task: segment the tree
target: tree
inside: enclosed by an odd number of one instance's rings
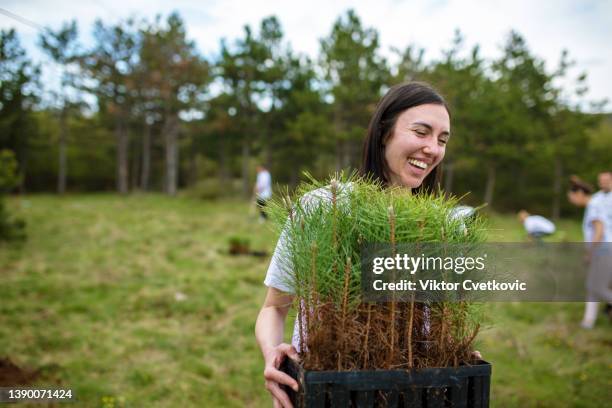
[[[589,160],[586,162],[590,165],[589,171],[592,176],[594,176],[602,170],[612,170],[612,165],[610,157],[610,153],[612,150],[612,115],[608,114],[609,115],[598,115],[594,118],[590,118],[592,122],[596,118],[596,126],[590,129],[587,129],[588,145],[589,146],[588,153]]]
[[[17,162],[12,151],[7,149],[2,149],[0,152],[0,241],[7,240],[14,240],[25,239],[25,222],[20,219],[14,219],[8,212],[5,206],[4,197],[5,192],[9,192],[19,184],[20,184],[19,177],[17,173]]]
[[[425,49],[416,46],[411,44],[402,51],[396,48],[392,48],[392,51],[400,58],[396,66],[392,68],[392,83],[408,82],[418,80],[422,80],[428,70],[428,66],[425,64],[424,59]]]
[[[50,29],[46,29],[44,33],[39,36],[39,43],[42,48],[52,59],[56,63],[60,66],[61,72],[61,89],[59,94],[55,99],[60,113],[59,117],[58,158],[58,174],[57,191],[60,195],[65,192],[66,188],[67,167],[66,162],[66,141],[68,137],[67,130],[67,122],[69,114],[71,108],[78,107],[77,101],[67,93],[71,91],[74,95],[73,81],[73,77],[68,67],[75,62],[79,56],[79,46],[77,42],[78,31],[76,23],[74,20],[70,23],[64,24],[58,31],[54,32]]]
[[[262,121],[261,111],[257,103],[270,88],[266,89],[264,79],[274,82],[266,64],[274,64],[270,58],[270,48],[265,46],[266,41],[269,46],[276,42],[279,35],[279,28],[272,23],[266,24],[264,19],[263,27],[267,27],[262,30],[265,41],[254,36],[249,25],[244,27],[244,38],[236,41],[232,47],[228,46],[225,41],[221,41],[221,55],[216,67],[218,77],[224,86],[224,91],[233,101],[232,109],[235,123],[240,129],[239,136],[241,147],[243,194],[248,197],[251,191],[250,180],[250,160],[254,142],[262,139],[260,126]]]
[[[359,18],[353,10],[349,10],[345,15],[337,19],[329,36],[321,40],[321,53],[320,62],[324,73],[328,95],[333,100],[332,113],[336,143],[336,170],[356,165],[358,147],[363,138],[370,118],[380,97],[383,85],[387,83],[389,74],[386,62],[378,53],[379,45],[378,34],[375,29],[363,27]]]
[[[483,163],[486,176],[484,195],[484,201],[490,205],[493,203],[499,168],[517,168],[527,160],[526,147],[529,141],[542,138],[545,131],[541,117],[548,110],[549,102],[546,98],[548,81],[541,62],[530,54],[523,38],[517,32],[511,32],[505,45],[503,55],[492,64],[491,78],[484,77],[475,89],[475,101],[479,104],[475,109],[474,122],[470,122],[472,139],[473,152]]]
[[[141,51],[141,60],[145,70],[149,71],[153,79],[152,84],[158,92],[163,112],[163,132],[165,152],[165,190],[168,195],[175,195],[178,187],[179,152],[178,139],[180,128],[179,112],[191,109],[196,109],[209,81],[209,66],[196,52],[194,43],[186,39],[186,32],[183,21],[176,12],[168,17],[165,28],[161,26],[158,19],[155,25],[148,27],[143,34],[143,43]]]
[[[226,185],[230,182],[232,158],[236,155],[236,151],[239,147],[241,130],[239,125],[237,124],[236,115],[235,101],[232,95],[226,93],[222,93],[210,100],[208,104],[207,115],[203,122],[204,130],[200,136],[196,141],[195,146],[199,150],[204,150],[210,159],[216,161],[218,171],[217,175],[220,181],[221,185]]]
[[[548,93],[552,107],[545,113],[549,115],[541,115],[547,119],[546,123],[549,134],[547,141],[547,148],[553,159],[552,198],[551,215],[553,219],[558,219],[561,214],[561,203],[564,198],[563,184],[568,175],[579,169],[572,169],[575,154],[589,144],[588,131],[598,124],[600,118],[582,113],[579,106],[571,106],[569,102],[570,98],[565,99],[564,90],[551,84],[567,76],[569,68],[576,64],[569,59],[568,51],[564,50],[561,55],[558,67],[550,76],[550,84]],[[574,97],[580,98],[587,92],[588,88],[586,84],[586,73],[582,73],[575,80]]]
[[[87,89],[97,97],[99,109],[103,116],[108,117],[112,121],[116,140],[117,174],[117,191],[125,195],[129,189],[129,144],[128,121],[133,102],[133,79],[132,75],[138,63],[139,36],[133,20],[123,21],[114,26],[105,26],[101,20],[96,20],[94,27],[95,46],[80,59],[81,65],[92,82]]]
[[[421,64],[422,52],[419,53],[417,58],[412,57],[410,52],[405,53],[406,57],[401,61],[399,72],[405,71],[413,79],[423,79],[434,84],[444,96],[450,108],[453,118],[458,118],[452,122],[452,137],[447,148],[447,158],[445,164],[444,190],[448,193],[452,193],[456,167],[468,162],[476,153],[475,147],[481,142],[483,137],[482,133],[493,124],[488,111],[491,100],[490,95],[485,95],[484,90],[491,91],[490,80],[486,77],[484,60],[480,57],[478,46],[474,46],[468,56],[461,56],[464,44],[464,39],[461,33],[457,30],[453,39],[451,47],[443,52],[443,57],[440,61],[436,61],[426,68]]]
[[[275,161],[284,174],[289,174],[289,182],[292,187],[297,187],[300,171],[306,168],[312,173],[316,160],[326,156],[326,152],[333,151],[334,146],[332,136],[332,130],[329,124],[329,118],[328,106],[323,102],[321,93],[316,89],[316,77],[315,68],[309,58],[288,54],[287,59],[286,81],[288,86],[280,90],[279,95],[280,107],[277,122],[283,125],[275,146],[277,157]]]
[[[39,68],[30,62],[20,44],[15,29],[0,31],[0,148],[7,148],[13,151],[16,157],[21,181],[20,185],[22,190],[24,189],[29,144],[28,143],[29,137],[36,132],[36,125],[32,118],[32,111],[38,100],[36,92],[40,85],[38,81],[40,73]]]
[[[256,41],[259,43],[257,61],[261,82],[259,86],[259,101],[266,101],[270,105],[267,110],[261,109],[261,132],[259,132],[259,143],[263,151],[263,158],[268,168],[272,168],[272,146],[281,134],[282,122],[279,110],[281,106],[280,94],[287,86],[287,51],[282,43],[283,33],[280,23],[274,15],[263,19],[260,25],[259,35]]]

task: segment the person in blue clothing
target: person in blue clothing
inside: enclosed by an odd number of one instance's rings
[[[605,218],[606,236],[608,237],[612,237],[612,171],[607,170],[599,172],[597,179],[600,190],[595,193],[592,198],[593,205],[598,206],[603,213]],[[607,303],[604,312],[612,322],[612,303]]]
[[[610,286],[612,279],[612,253],[609,242],[612,242],[612,237],[607,235],[609,230],[604,209],[598,202],[593,201],[593,187],[576,176],[572,176],[570,180],[570,188],[567,194],[569,201],[576,206],[585,208],[582,226],[585,244],[585,260],[588,270],[586,286],[587,292],[587,301],[585,305],[585,311],[581,325],[584,329],[590,329],[594,327],[596,321],[598,309],[598,302],[603,301],[607,303],[612,303],[612,290]]]
[[[598,185],[600,189],[592,197],[593,205],[598,206],[604,214],[606,219],[605,224],[610,230],[606,231],[608,236],[612,235],[611,227],[612,229],[612,171],[603,171],[598,174]]]
[[[549,235],[553,234],[555,232],[556,228],[553,222],[540,215],[532,215],[525,210],[520,210],[517,216],[519,220],[523,225],[530,239],[532,239],[538,242],[541,242],[542,238]]]

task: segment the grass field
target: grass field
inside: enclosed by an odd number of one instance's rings
[[[265,292],[262,282],[267,268],[268,258],[227,256],[227,240],[235,234],[250,237],[253,248],[273,251],[276,234],[256,222],[245,201],[202,202],[184,198],[172,199],[157,195],[135,195],[123,198],[113,195],[70,195],[60,198],[53,196],[32,196],[9,200],[9,207],[28,221],[28,241],[21,246],[0,246],[0,358],[7,357],[21,367],[41,371],[36,386],[50,385],[74,388],[80,406],[103,407],[185,407],[189,406],[230,407],[266,407],[271,405],[262,378],[263,363],[253,336],[254,321]],[[492,405],[496,407],[602,407],[609,403],[612,380],[612,327],[601,315],[594,331],[579,330],[583,304],[487,304],[487,326],[478,338],[478,349],[494,365]],[[492,241],[517,241],[525,238],[513,216],[491,216]],[[580,240],[580,227],[577,221],[563,221],[557,239]]]

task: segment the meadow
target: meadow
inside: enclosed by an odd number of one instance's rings
[[[228,255],[228,241],[235,236],[248,237],[253,249],[273,252],[276,235],[268,225],[261,225],[246,201],[235,199],[212,201],[139,194],[122,197],[111,194],[68,195],[64,196],[34,195],[9,199],[9,208],[27,221],[27,242],[0,246],[0,357],[37,374],[33,385],[73,388],[81,407],[266,407],[272,405],[263,385],[263,362],[254,339],[254,322],[266,290],[262,283],[270,258]],[[486,303],[486,322],[477,341],[477,349],[493,364],[492,407],[600,407],[608,404],[612,382],[612,326],[601,313],[596,328],[590,331],[579,329],[583,303]],[[522,228],[513,215],[490,214],[490,240],[494,242],[526,240]],[[581,241],[579,220],[562,220],[555,240]]]

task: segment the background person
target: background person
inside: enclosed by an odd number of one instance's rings
[[[553,222],[540,215],[532,215],[525,210],[520,210],[517,215],[523,225],[529,237],[534,240],[539,241],[545,236],[551,235],[555,232],[556,228]]]
[[[604,226],[606,229],[605,234],[608,238],[612,237],[612,171],[603,171],[598,174],[598,187],[601,189],[595,193],[592,198],[593,203],[600,208],[605,218]],[[605,312],[611,320],[612,318],[612,303],[606,303]]]
[[[253,189],[253,193],[255,197],[256,203],[260,211],[260,215],[259,219],[261,223],[267,219],[267,215],[265,209],[267,202],[272,196],[272,183],[271,176],[268,170],[262,165],[257,165],[257,175],[256,182]]]
[[[593,205],[598,206],[605,216],[605,227],[607,227],[606,234],[608,237],[612,236],[612,171],[603,171],[598,174],[598,187],[601,189],[592,196]]]
[[[612,279],[612,256],[607,245],[600,245],[604,242],[610,242],[612,237],[606,236],[605,216],[601,206],[592,200],[593,187],[576,176],[572,176],[570,180],[570,189],[567,194],[569,201],[576,206],[585,208],[582,227],[586,249],[585,260],[588,266],[587,283],[587,301],[585,307],[585,312],[581,324],[583,328],[589,329],[593,328],[597,317],[598,301],[604,301],[612,304],[612,291],[609,286]]]

